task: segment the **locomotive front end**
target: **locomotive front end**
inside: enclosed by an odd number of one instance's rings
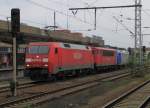
[[[41,79],[45,78],[44,79],[48,77],[48,73],[49,59],[49,50],[50,50],[48,46],[44,45],[29,45],[28,50],[27,48],[25,63],[26,61],[26,70],[25,75],[31,77],[31,79],[39,79],[43,78]]]

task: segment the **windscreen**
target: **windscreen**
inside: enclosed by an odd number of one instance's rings
[[[49,47],[47,46],[32,46],[28,49],[28,53],[31,54],[48,54],[49,50]]]

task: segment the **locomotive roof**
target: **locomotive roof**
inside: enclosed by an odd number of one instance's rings
[[[116,51],[115,49],[109,48],[98,47],[94,47],[94,49],[105,50]]]
[[[117,50],[118,53],[128,53],[128,51],[126,50]]]
[[[32,42],[28,44],[31,45],[53,45],[51,44],[55,45],[58,45],[58,42]]]
[[[65,48],[79,49],[82,50],[91,50],[91,47],[84,45],[74,44],[70,43],[56,42],[31,42],[33,43],[28,44],[32,46],[33,45],[46,45],[51,46],[51,45],[56,47]]]

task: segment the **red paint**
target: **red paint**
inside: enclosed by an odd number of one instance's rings
[[[100,66],[100,65],[104,66],[107,65],[105,66],[110,65],[116,65],[116,51],[114,49],[106,48],[97,47],[93,47],[92,49],[94,58],[94,62],[97,67],[97,65]],[[103,53],[104,49],[106,51],[110,51],[114,54],[111,56],[104,56]]]
[[[26,65],[28,69],[33,68],[48,68],[49,72],[55,74],[60,68],[60,70],[67,69],[67,68],[73,70],[78,68],[82,69],[83,68],[93,68],[94,61],[92,52],[91,48],[87,48],[86,46],[81,46],[84,47],[85,47],[85,49],[81,48],[82,49],[76,48],[64,48],[66,47],[62,46],[63,44],[63,43],[55,42],[40,42],[36,43],[31,43],[30,42],[29,47],[38,45],[37,46],[41,45],[48,46],[50,50],[48,54],[26,54],[26,59],[29,58],[33,59],[32,60],[31,62],[26,62]],[[48,67],[45,67],[44,64],[46,63],[42,62],[43,57],[44,58],[48,58]],[[78,46],[77,44],[76,46]],[[57,48],[57,52],[56,50]],[[38,55],[38,59],[37,57]],[[28,65],[30,66],[27,66]]]

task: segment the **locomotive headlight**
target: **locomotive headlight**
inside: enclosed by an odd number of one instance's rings
[[[26,61],[27,62],[31,62],[32,61],[31,58],[26,58],[25,62]]]
[[[48,67],[48,64],[43,65],[46,67]]]
[[[43,58],[42,61],[44,62],[48,62],[48,58]]]
[[[31,65],[28,64],[25,66],[29,67]]]

